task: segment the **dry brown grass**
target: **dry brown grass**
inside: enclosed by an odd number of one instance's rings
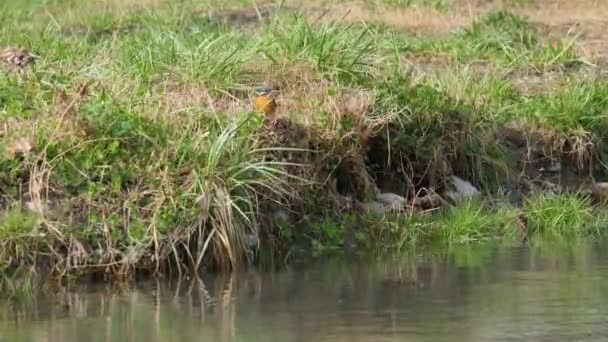
[[[330,4],[317,1],[299,5],[319,9],[319,3],[326,13],[321,18],[326,21],[343,20],[354,23],[369,22],[382,23],[401,30],[422,34],[443,34],[468,25],[472,22],[475,17],[486,14],[491,11],[506,9],[520,15],[527,16],[533,21],[547,26],[561,35],[577,36],[581,49],[589,56],[608,56],[608,49],[604,43],[608,38],[608,2],[593,0],[572,1],[566,0],[540,0],[534,5],[518,6],[500,1],[461,0],[456,2],[446,11],[438,10],[428,7],[397,8],[393,7],[374,8],[355,1],[344,2],[339,4]],[[318,17],[321,12],[317,10],[311,12],[311,17]]]
[[[92,14],[97,15],[105,13],[110,13],[119,15],[131,13],[140,10],[157,8],[170,3],[168,0],[97,0],[93,1],[81,1],[75,2],[76,6],[68,8],[64,5],[61,5],[47,8],[47,13],[49,13],[60,17],[71,16],[77,17],[86,14]]]
[[[331,81],[322,79],[304,67],[299,67],[297,72],[276,73],[272,77],[275,88],[279,89],[277,100],[278,105],[277,117],[289,117],[299,124],[311,127],[322,126],[324,133],[334,137],[341,136],[348,139],[348,134],[338,133],[342,120],[351,120],[354,125],[353,132],[362,133],[362,129],[370,123],[364,122],[369,110],[375,99],[375,94],[369,90],[361,89],[350,89],[342,87]]]
[[[608,13],[608,3],[604,1],[592,0],[579,0],[575,1],[565,0],[545,0],[538,1],[536,5],[527,7],[515,8],[514,12],[531,17],[533,20],[553,25],[576,22],[580,23],[591,22],[606,21]]]
[[[544,0],[539,5],[532,7],[519,9],[515,9],[514,12],[522,15],[528,16],[532,21],[547,25],[551,34],[576,38],[577,45],[586,57],[594,59],[602,59],[608,57],[608,48],[605,43],[608,38],[608,2],[593,0],[570,1],[564,0]]]
[[[200,85],[185,84],[179,85],[167,81],[156,85],[154,88],[154,95],[147,99],[146,107],[153,108],[153,112],[165,117],[178,118],[178,119],[191,110],[196,109],[209,114],[218,114],[227,115],[233,117],[241,113],[252,110],[251,101],[228,94],[224,94],[220,96],[212,94],[210,90]]]
[[[355,2],[347,2],[329,6],[327,9],[327,13],[322,16],[322,20],[329,21],[343,20],[352,23],[370,22],[382,23],[404,31],[428,34],[442,34],[471,23],[473,17],[462,11],[450,13],[426,7],[408,8],[384,8],[375,10]],[[313,14],[318,17],[318,10]]]

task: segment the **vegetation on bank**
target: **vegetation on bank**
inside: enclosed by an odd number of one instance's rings
[[[0,46],[26,47],[40,57],[21,72],[3,60],[0,91],[0,269],[29,266],[63,275],[94,272],[128,275],[138,272],[183,273],[201,266],[234,268],[252,256],[249,250],[269,248],[289,253],[294,247],[311,244],[316,252],[337,247],[405,246],[426,241],[454,244],[501,238],[520,241],[540,235],[563,239],[605,234],[605,207],[588,193],[589,184],[606,176],[608,84],[594,66],[595,60],[581,53],[572,38],[547,34],[540,26],[513,12],[495,11],[481,14],[470,24],[441,35],[411,34],[380,23],[354,24],[305,8],[296,10],[288,6],[228,11],[190,2],[111,5],[102,8],[64,0],[0,5]],[[448,192],[446,179],[455,174],[481,189],[483,199],[423,207],[412,204],[420,197]],[[265,82],[279,91],[278,121],[270,123],[252,110],[252,88]],[[374,202],[378,192],[400,194],[409,204],[379,216],[366,210],[364,205]]]

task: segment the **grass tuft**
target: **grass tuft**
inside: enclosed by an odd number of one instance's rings
[[[375,60],[373,38],[365,27],[344,26],[340,23],[319,23],[312,22],[305,17],[299,15],[294,17],[285,18],[281,17],[268,26],[258,49],[266,58],[270,60],[275,68],[283,69],[304,63],[312,67],[316,71],[327,77],[349,82],[366,80],[371,77]]]
[[[513,239],[518,237],[520,226],[518,222],[518,211],[512,208],[507,207],[503,207],[496,209],[488,208],[476,201],[468,201],[463,205],[459,206],[448,211],[441,215],[437,222],[438,228],[438,234],[441,240],[450,244],[456,244],[476,242],[492,239],[499,238]]]
[[[594,210],[589,198],[574,194],[540,194],[527,199],[523,210],[527,219],[528,235],[532,236],[537,235],[547,238],[560,240],[569,239],[579,239],[589,235],[601,235],[604,227],[606,226],[606,218]]]
[[[459,30],[447,36],[435,38],[417,38],[404,40],[401,49],[407,52],[432,56],[446,56],[461,62],[472,62],[482,60],[497,63],[507,68],[512,69],[518,67],[533,67],[540,70],[555,68],[569,68],[582,62],[571,40],[552,40],[546,41],[540,37],[538,30],[527,18],[515,15],[507,11],[497,11],[488,14],[474,21],[470,27]]]

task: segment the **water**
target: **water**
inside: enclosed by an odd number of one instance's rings
[[[309,341],[608,341],[608,247],[598,244],[569,247],[515,248],[482,247],[453,249],[450,253],[412,253],[387,257],[350,259],[346,257],[336,257],[305,264],[296,265],[273,272],[251,272],[234,276],[212,277],[181,282],[150,282],[124,287],[95,284],[80,285],[69,291],[58,291],[51,299],[47,296],[14,302],[0,302],[0,341]]]

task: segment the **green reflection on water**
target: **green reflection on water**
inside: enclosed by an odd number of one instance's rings
[[[149,282],[121,287],[87,283],[47,295],[35,296],[29,299],[6,301],[0,304],[0,341],[340,341],[496,341],[512,339],[523,340],[604,340],[608,335],[608,287],[605,280],[608,276],[608,249],[601,243],[564,244],[527,247],[508,247],[492,245],[464,246],[440,252],[413,250],[400,254],[354,258],[339,256],[290,266],[275,272],[263,271],[174,282]]]

